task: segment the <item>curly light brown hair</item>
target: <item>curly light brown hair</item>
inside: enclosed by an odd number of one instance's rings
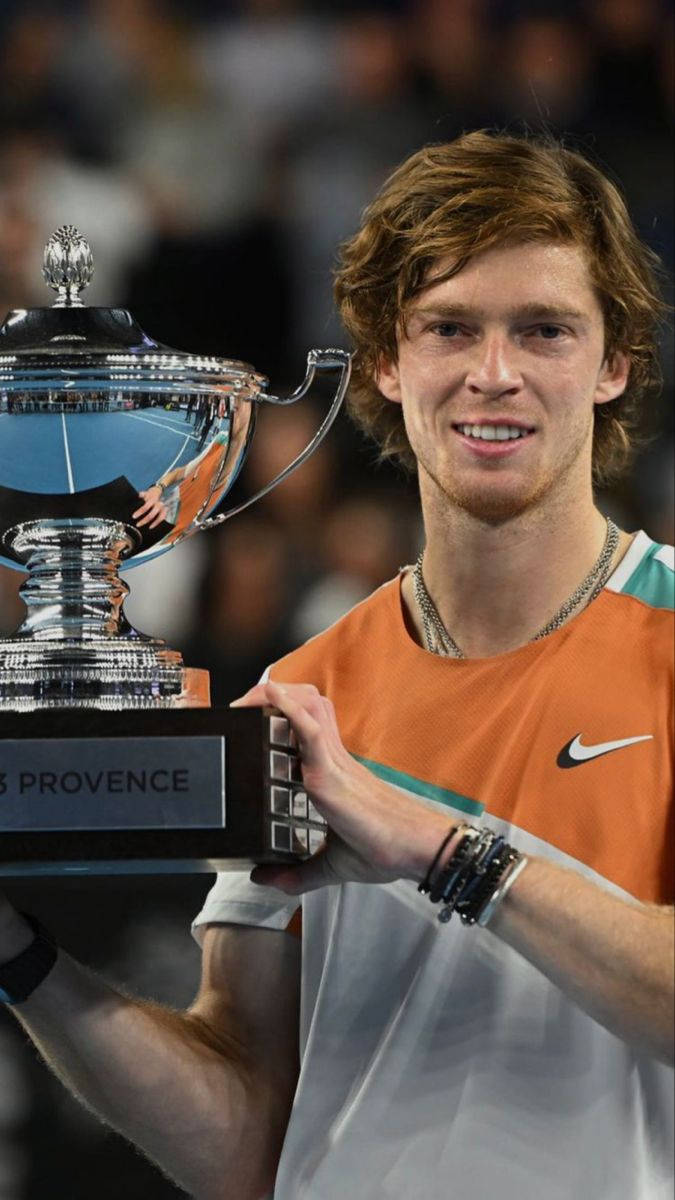
[[[659,259],[638,237],[618,188],[589,160],[552,139],[498,134],[483,130],[466,134],[449,143],[427,146],[409,157],[387,180],[363,216],[361,227],[342,247],[335,282],[335,299],[344,324],[354,343],[354,367],[348,407],[357,424],[378,442],[382,459],[390,456],[413,468],[416,462],[407,438],[400,406],[385,399],[375,383],[381,359],[397,360],[397,338],[405,329],[406,312],[415,296],[428,285],[430,269],[443,257],[451,256],[455,266],[442,278],[461,270],[471,256],[492,247],[520,241],[547,240],[580,245],[586,251],[591,277],[604,314],[606,358],[623,351],[630,359],[629,380],[624,394],[596,409],[593,448],[593,476],[596,484],[606,484],[621,473],[640,439],[645,396],[659,385],[658,326],[666,310],[659,287]]]

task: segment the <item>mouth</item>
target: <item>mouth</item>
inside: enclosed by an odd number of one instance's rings
[[[453,431],[458,435],[462,444],[469,453],[484,460],[507,457],[520,452],[536,433],[536,428],[518,423],[492,421],[476,423],[466,422],[457,422],[452,424]]]
[[[519,424],[489,422],[491,423],[453,423],[453,429],[464,437],[479,441],[492,442],[511,442],[532,436],[535,432],[535,428]]]

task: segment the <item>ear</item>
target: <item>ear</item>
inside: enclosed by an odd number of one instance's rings
[[[375,381],[380,392],[389,400],[395,403],[401,404],[400,374],[397,362],[381,356],[378,365]]]
[[[595,404],[604,404],[616,398],[624,392],[627,385],[630,369],[630,359],[625,353],[616,352],[610,360],[606,360],[603,364],[597,381],[594,398]]]

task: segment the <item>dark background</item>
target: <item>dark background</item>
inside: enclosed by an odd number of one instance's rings
[[[588,154],[623,187],[639,230],[673,271],[672,175],[673,71],[672,10],[659,0],[573,0],[564,4],[442,0],[380,4],[259,0],[239,3],[102,0],[45,3],[6,1],[0,7],[0,316],[8,309],[49,303],[39,272],[44,241],[60,223],[75,223],[93,244],[96,271],[89,302],[130,308],[150,335],[183,349],[244,359],[270,376],[273,391],[298,385],[309,347],[345,344],[331,306],[330,272],[338,242],[354,230],[360,211],[392,168],[418,146],[479,126],[553,131]],[[166,637],[192,665],[210,667],[214,702],[224,702],[251,685],[266,663],[322,628],[416,555],[421,536],[414,483],[392,467],[375,467],[375,453],[343,418],[313,459],[251,513],[130,574],[129,616],[140,629]],[[154,1200],[179,1194],[137,1155],[75,1104],[45,1070],[9,1016],[0,1013],[0,1200]],[[10,886],[12,899],[41,916],[66,947],[108,977],[178,1007],[190,1002],[198,980],[199,954],[187,928],[210,882],[206,876],[159,880],[63,880]],[[665,393],[649,414],[654,438],[623,483],[598,499],[626,529],[644,528],[657,540],[673,542],[672,339],[664,336]],[[301,408],[265,413],[237,496],[242,497],[275,474],[309,438],[320,416]],[[0,634],[11,632],[21,615],[18,574],[0,568]]]

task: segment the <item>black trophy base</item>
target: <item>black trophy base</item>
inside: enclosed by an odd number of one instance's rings
[[[11,878],[60,875],[153,874],[249,869],[254,863],[294,862],[309,857],[323,841],[326,826],[305,791],[288,720],[271,709],[194,708],[181,710],[111,711],[56,709],[23,714],[3,713],[0,734],[0,877]]]

